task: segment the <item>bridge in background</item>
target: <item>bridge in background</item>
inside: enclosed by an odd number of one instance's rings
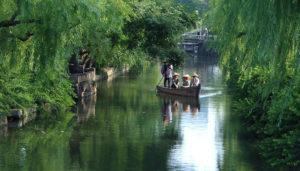
[[[186,33],[182,35],[182,40],[179,44],[178,42],[179,47],[180,47],[186,51],[189,52],[197,53],[199,50],[203,45],[205,43],[208,41],[216,39],[215,38],[215,36],[209,34],[209,32],[207,28],[202,28],[191,32]]]

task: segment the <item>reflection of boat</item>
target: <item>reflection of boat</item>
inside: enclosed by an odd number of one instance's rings
[[[189,105],[193,108],[197,108],[200,109],[200,107],[199,98],[193,98],[181,96],[176,95],[172,95],[163,93],[158,93],[158,96],[164,99],[164,100],[177,101],[185,106],[185,105]]]
[[[166,125],[170,123],[171,121],[172,123],[172,104],[170,100],[166,99],[164,99],[164,100],[161,111],[162,111],[164,124]]]
[[[197,86],[199,87],[191,87],[185,88],[181,87],[176,89],[163,87],[161,86],[157,86],[157,92],[159,93],[163,93],[177,95],[182,96],[197,97],[199,96],[200,88],[201,90],[201,85]]]

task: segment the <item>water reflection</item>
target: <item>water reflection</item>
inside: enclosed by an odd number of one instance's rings
[[[78,124],[79,123],[83,123],[89,120],[90,118],[95,117],[95,112],[97,95],[92,95],[87,97],[86,97],[77,102],[77,104],[74,108],[73,111],[76,115]]]
[[[178,117],[181,113],[186,112],[184,113],[189,113],[193,116],[197,115],[199,111],[200,107],[199,100],[198,98],[192,98],[179,96],[164,94],[158,94],[159,97],[163,100],[161,109],[162,113],[162,117],[165,125],[166,125],[171,122],[173,117]]]
[[[206,99],[200,102],[202,106],[196,115],[189,111],[183,111],[181,117],[181,121],[180,126],[182,134],[182,141],[173,148],[170,153],[169,160],[169,165],[170,169],[181,170],[217,170],[219,169],[223,159],[223,153],[224,153],[222,141],[223,141],[221,128],[222,122],[221,118],[224,113],[219,113],[215,107],[222,104],[217,104],[211,103],[210,99]]]
[[[0,137],[6,137],[8,133],[8,127],[6,126],[0,126]]]
[[[224,150],[223,145],[223,128],[226,103],[226,97],[221,94],[216,94],[209,96],[206,95],[214,93],[210,90],[209,92],[203,91],[201,96],[205,96],[205,98],[196,99],[192,98],[159,94],[159,97],[163,100],[162,107],[164,124],[166,118],[178,117],[179,119],[180,137],[178,143],[172,147],[168,157],[168,168],[171,170],[220,170],[223,163]],[[177,115],[173,114],[177,112]]]
[[[165,125],[169,124],[172,120],[172,110],[171,110],[172,108],[171,101],[167,99],[164,99],[163,101],[162,110],[161,108],[162,112],[164,125]]]
[[[142,170],[156,171],[175,170],[206,170],[210,171],[219,170],[263,170],[253,160],[257,155],[248,155],[251,150],[238,136],[241,126],[234,120],[230,110],[230,97],[226,93],[222,79],[222,75],[214,59],[206,59],[199,58],[187,60],[184,72],[194,72],[201,73],[202,89],[199,99],[181,98],[161,95],[157,96],[154,90],[155,86],[160,79],[159,66],[154,66],[136,78],[120,77],[109,83],[100,83],[98,96],[80,102],[72,113],[50,117],[54,120],[43,119],[32,122],[21,129],[15,129],[6,136],[0,136],[0,170],[41,170],[45,171],[62,170],[103,170],[107,171]]]
[[[74,108],[75,117],[76,117],[77,124],[75,124],[69,141],[69,148],[70,158],[71,168],[75,169],[76,168],[83,168],[84,166],[84,160],[82,157],[81,146],[81,142],[85,141],[86,135],[81,132],[82,127],[87,122],[95,117],[96,111],[95,113],[97,99],[97,95],[93,95],[84,98],[77,102],[77,104]]]

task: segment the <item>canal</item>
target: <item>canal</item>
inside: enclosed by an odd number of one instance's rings
[[[195,57],[188,58],[180,74],[197,72],[201,74],[202,90],[198,101],[156,95],[155,88],[160,79],[159,68],[158,64],[150,67],[139,76],[121,76],[109,82],[99,83],[98,95],[82,101],[70,113],[54,116],[50,114],[31,123],[22,128],[10,128],[0,131],[0,170],[7,171],[15,170],[34,171],[94,170],[112,171],[135,170],[146,170],[153,171],[176,170],[184,171],[191,170],[209,171],[220,170],[265,170],[250,142],[246,137],[240,136],[240,132],[244,129],[230,109],[231,103],[231,98],[225,87],[217,59],[212,57]]]

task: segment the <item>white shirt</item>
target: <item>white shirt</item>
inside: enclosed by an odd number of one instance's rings
[[[172,78],[173,74],[172,70],[173,72],[173,66],[171,65],[169,65],[166,70],[165,75],[166,78]]]
[[[191,86],[196,86],[194,87],[199,86],[200,82],[200,79],[197,77],[193,77],[191,81]]]

